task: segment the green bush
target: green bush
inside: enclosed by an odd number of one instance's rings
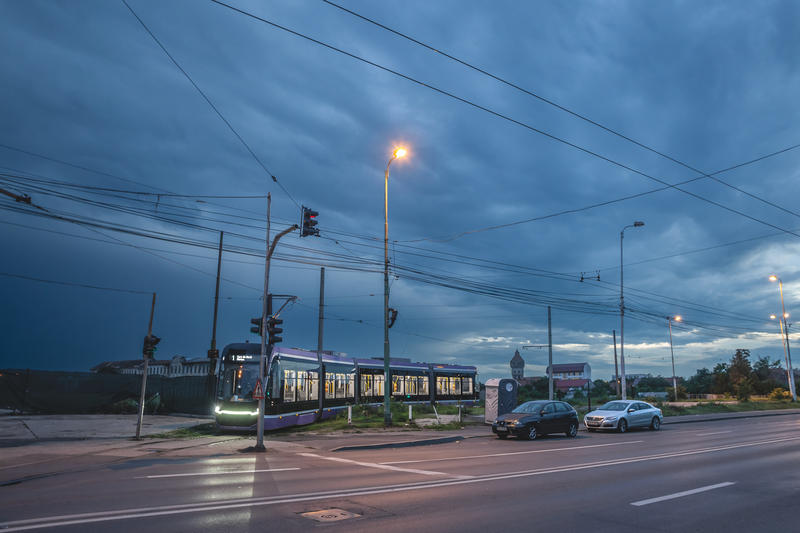
[[[787,391],[780,387],[776,387],[778,388],[773,389],[769,395],[769,399],[775,401],[787,401],[791,399],[791,394]]]

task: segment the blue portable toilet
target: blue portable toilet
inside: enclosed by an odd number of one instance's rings
[[[485,423],[492,424],[498,416],[510,412],[517,406],[518,381],[510,378],[494,378],[489,380],[484,384],[485,394]]]

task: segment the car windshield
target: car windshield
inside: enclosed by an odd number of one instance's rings
[[[546,402],[526,402],[516,407],[512,412],[515,413],[537,413],[546,406]]]
[[[614,411],[621,411],[625,410],[628,404],[627,402],[613,401],[607,403],[599,408],[599,410]]]

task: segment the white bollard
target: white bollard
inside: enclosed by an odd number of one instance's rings
[[[347,421],[348,425],[352,425],[352,407],[353,406],[349,405],[347,407]]]
[[[463,420],[462,415],[462,406],[460,403],[458,406],[458,422],[461,423],[462,423]]]
[[[412,412],[412,406],[410,403],[408,406],[408,422],[411,423],[413,419]]]

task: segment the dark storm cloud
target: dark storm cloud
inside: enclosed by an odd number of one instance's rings
[[[657,316],[680,313],[699,324],[737,325],[736,332],[697,328],[675,332],[679,374],[690,374],[744,346],[777,359],[781,349],[774,323],[738,323],[729,313],[764,318],[775,309],[777,290],[764,279],[774,270],[786,281],[787,304],[798,296],[795,237],[782,235],[647,263],[640,261],[780,232],[673,190],[508,228],[443,239],[464,231],[556,213],[659,188],[659,184],[492,115],[208,2],[131,2],[131,6],[298,202],[319,209],[323,236],[340,241],[286,238],[287,244],[382,260],[383,172],[394,143],[407,143],[411,157],[391,164],[390,239],[398,241],[391,254],[397,264],[492,285],[540,291],[554,304],[554,355],[561,360],[588,360],[601,378],[612,372],[611,329],[618,329],[619,230],[640,218],[647,226],[625,233],[627,305]],[[346,6],[554,100],[708,173],[797,143],[798,43],[794,3],[535,3],[350,3]],[[183,194],[273,194],[273,229],[297,221],[297,207],[271,180],[121,2],[6,2],[0,5],[2,45],[0,103],[4,119],[0,142]],[[163,355],[202,356],[209,344],[215,253],[114,234],[139,249],[3,225],[3,271],[160,292],[156,317]],[[289,3],[240,2],[239,7],[450,92],[673,184],[698,175],[323,3],[310,1]],[[1,279],[13,305],[4,310],[15,334],[3,339],[3,365],[83,369],[101,360],[136,357],[149,302],[147,297],[121,296]],[[401,311],[392,333],[392,352],[426,360],[453,360],[477,364],[484,378],[507,373],[507,361],[519,345],[546,342],[545,305],[523,305],[414,282],[401,275],[392,285],[392,305]],[[326,347],[358,355],[376,355],[382,344],[382,275],[328,269]],[[220,344],[245,339],[249,317],[258,315],[262,268],[257,258],[227,255],[223,271],[223,302],[219,330]],[[302,300],[286,311],[286,340],[291,346],[315,346],[318,271],[314,266],[275,262],[271,283],[275,292],[297,294]],[[730,183],[788,208],[797,193],[796,151],[721,176]],[[626,319],[626,349],[630,371],[668,374],[666,323]],[[684,188],[782,228],[800,227],[799,218],[705,179]],[[140,190],[145,188],[0,148],[0,166],[70,181]],[[33,194],[35,200],[56,208],[215,242],[216,235]],[[403,243],[418,247],[414,253],[444,252],[569,274],[569,280],[484,268],[404,254]],[[84,228],[3,212],[0,220],[109,240]],[[217,206],[175,199],[176,204],[201,208],[190,221],[214,228]],[[610,314],[578,313],[564,309],[564,299],[603,304]],[[251,217],[264,216],[263,201],[219,201]],[[525,350],[531,373],[542,373],[544,351]],[[581,273],[600,269],[602,283],[577,282]],[[263,229],[224,226],[225,231],[263,237]],[[228,235],[227,243],[258,248],[262,245]],[[671,304],[633,288],[676,298]],[[55,325],[42,327],[43,310]]]

